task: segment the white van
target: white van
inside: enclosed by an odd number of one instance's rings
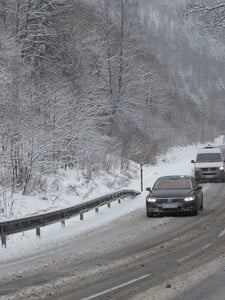
[[[225,174],[224,170],[225,166],[224,163],[224,159],[220,148],[216,148],[209,146],[198,150],[197,153],[196,161],[192,160],[191,162],[194,163],[194,176],[195,178],[198,182],[203,181],[201,182],[217,181],[224,182],[225,180]]]

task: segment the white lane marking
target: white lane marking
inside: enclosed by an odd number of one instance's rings
[[[30,261],[38,259],[43,257],[44,258],[48,256],[50,253],[50,255],[54,254],[58,252],[60,252],[64,249],[56,249],[58,250],[49,251],[51,252],[44,253],[34,256],[22,259],[12,262],[6,263],[4,265],[4,261],[2,265],[0,265],[0,269],[1,269],[15,265],[27,262],[28,261]]]
[[[117,290],[123,287],[127,286],[131,284],[142,280],[150,276],[151,276],[151,274],[147,274],[145,275],[144,275],[140,277],[129,281],[114,287],[103,291],[90,296],[85,298],[79,299],[82,300],[90,300],[106,294],[113,291]]]
[[[176,261],[179,263],[182,262],[187,259],[193,256],[195,254],[191,254],[189,255],[184,257]]]
[[[223,236],[225,233],[225,228],[218,236],[219,238]]]
[[[212,245],[212,243],[210,243],[206,244],[206,245],[202,247],[202,250],[204,250]]]
[[[35,259],[36,258],[43,256],[44,255],[39,255],[41,256],[37,256],[24,259],[8,263],[1,265],[0,268],[1,269],[15,265],[27,262],[27,261],[31,261]]]
[[[196,254],[197,254],[204,250],[212,245],[212,243],[209,243],[207,244],[201,248],[194,250],[191,254],[184,257],[178,260],[177,259],[177,263],[180,263],[189,258],[195,255]]]

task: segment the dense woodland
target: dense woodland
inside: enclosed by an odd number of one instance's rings
[[[63,0],[0,0],[0,175],[1,185],[10,186],[13,190],[20,189],[26,194],[37,183],[41,175],[54,173],[60,168],[80,168],[85,170],[87,178],[91,178],[93,171],[102,169],[110,171],[114,168],[127,168],[130,160],[140,163],[154,163],[156,155],[175,145],[209,141],[225,131],[224,115],[225,107],[225,83],[224,5],[223,1],[205,1],[201,4],[186,0]]]

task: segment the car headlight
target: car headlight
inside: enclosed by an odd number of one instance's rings
[[[219,170],[224,170],[224,167],[222,165],[220,168],[219,166]]]
[[[186,202],[195,200],[195,196],[188,196],[190,197],[186,197],[185,196],[184,201],[186,201]]]
[[[147,197],[146,200],[148,202],[155,203],[156,202],[156,198],[151,197]]]

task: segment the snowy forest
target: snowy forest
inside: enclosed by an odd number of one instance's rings
[[[183,145],[210,140],[224,132],[225,92],[225,5],[224,1],[157,0],[0,0],[0,178],[1,186],[10,186],[13,191],[20,189],[26,195],[29,186],[37,185],[41,174],[52,174],[60,168],[76,168],[84,170],[90,179],[93,171],[101,169],[128,168],[130,161],[141,163],[154,163],[156,155],[175,145]]]

